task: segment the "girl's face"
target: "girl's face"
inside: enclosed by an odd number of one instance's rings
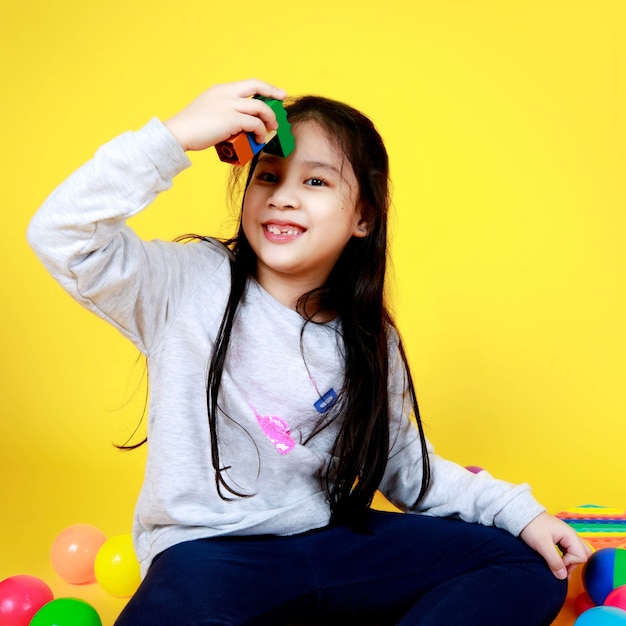
[[[314,122],[304,122],[292,126],[296,148],[287,159],[261,153],[244,198],[242,220],[243,230],[257,257],[257,280],[270,293],[285,305],[293,306],[300,295],[323,284],[351,237],[363,237],[368,233],[357,203],[358,183],[350,165],[338,149],[328,139],[323,129]]]

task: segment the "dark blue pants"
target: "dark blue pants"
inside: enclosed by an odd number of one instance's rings
[[[367,518],[368,532],[360,533],[345,527],[333,527],[289,537],[264,536],[208,539],[186,542],[164,551],[152,564],[145,579],[117,621],[116,626],[228,626],[255,625],[280,626],[291,624],[348,625],[385,624],[432,626],[543,626],[552,623],[564,601],[568,585],[554,577],[541,557],[520,540],[501,530],[455,520],[372,511]]]

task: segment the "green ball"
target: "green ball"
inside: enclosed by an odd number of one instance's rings
[[[83,600],[72,598],[59,598],[46,603],[33,617],[29,626],[102,626],[102,622],[96,610],[89,604]]]

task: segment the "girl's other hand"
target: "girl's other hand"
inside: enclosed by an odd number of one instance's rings
[[[164,123],[184,150],[203,150],[231,137],[242,131],[252,132],[259,143],[264,142],[268,130],[274,130],[278,127],[275,115],[271,108],[260,100],[250,97],[257,94],[267,97],[282,100],[286,95],[285,91],[260,80],[251,79],[238,82],[216,85],[207,90],[181,111]]]
[[[527,544],[538,552],[544,558],[551,570],[558,579],[566,579],[578,565],[585,563],[591,554],[591,549],[576,533],[570,526],[561,520],[544,512],[529,523],[522,531],[520,536]],[[556,549],[557,545],[562,554],[561,556]]]

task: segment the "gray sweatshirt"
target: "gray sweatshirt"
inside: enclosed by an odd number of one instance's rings
[[[219,404],[227,416],[218,422],[221,462],[227,483],[252,497],[223,500],[217,492],[211,458],[206,395],[208,362],[230,290],[229,251],[212,240],[187,244],[140,240],[125,221],[149,205],[190,162],[168,130],[156,118],[136,133],[127,132],[104,146],[48,198],[29,225],[28,240],[47,269],[77,301],[112,324],[147,357],[150,384],[148,423],[149,448],[144,480],[136,507],[133,529],[136,552],[144,574],[155,555],[178,542],[213,536],[267,534],[293,534],[328,525],[330,512],[321,482],[329,463],[337,425],[331,425],[310,439],[311,432],[325,417],[343,384],[342,346],[337,322],[307,325],[301,345],[302,317],[270,296],[256,281],[250,280],[239,308],[225,366]],[[495,479],[486,472],[475,474],[436,455],[429,443],[432,483],[418,507],[413,506],[421,486],[421,446],[407,397],[405,373],[398,351],[397,336],[390,336],[390,458],[380,490],[394,505],[409,513],[459,517],[465,521],[497,526],[517,534],[544,509],[533,498],[527,485],[514,485]]]

